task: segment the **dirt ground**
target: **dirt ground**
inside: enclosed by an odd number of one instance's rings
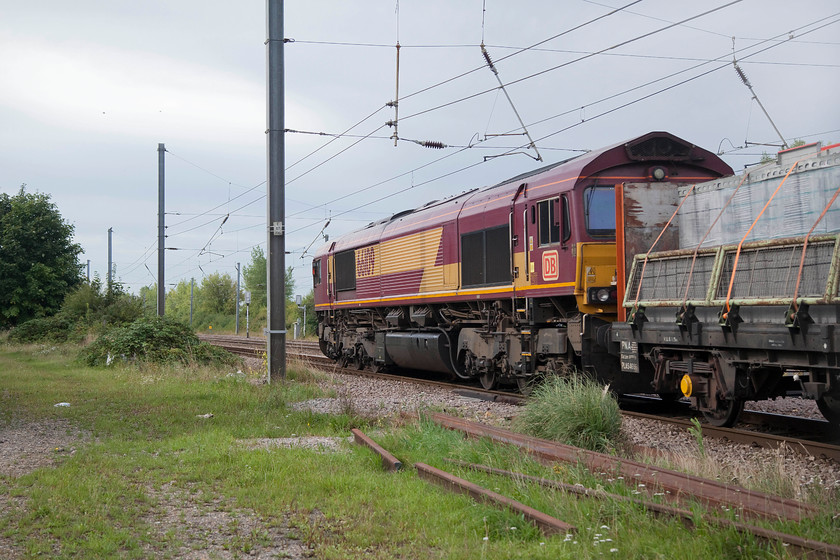
[[[154,543],[143,548],[149,558],[166,556],[190,560],[224,560],[238,558],[270,559],[279,558],[298,560],[310,557],[310,551],[290,527],[288,514],[268,520],[262,519],[252,511],[238,507],[230,500],[220,497],[207,498],[203,493],[177,487],[171,482],[159,488],[149,487],[145,489],[154,508],[143,518],[150,528],[148,535]],[[44,421],[8,422],[0,424],[0,517],[18,517],[27,509],[26,499],[10,496],[8,482],[40,468],[53,468],[64,458],[75,453],[78,446],[90,441],[90,435],[72,427],[65,419]],[[335,451],[340,443],[333,438],[301,438],[244,440],[239,445],[253,449],[282,449],[294,446],[311,447],[327,452]],[[25,557],[25,552],[12,537],[0,534],[0,559],[15,560]],[[317,524],[322,513],[316,511],[310,514],[310,523]]]

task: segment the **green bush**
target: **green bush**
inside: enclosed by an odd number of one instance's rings
[[[143,315],[143,301],[136,296],[124,293],[122,286],[118,283],[114,283],[110,291],[103,287],[97,276],[90,282],[84,282],[75,290],[67,294],[61,309],[61,313],[95,330],[99,330],[103,327],[129,324]]]
[[[139,361],[156,363],[213,364],[237,365],[241,363],[240,359],[227,351],[200,341],[187,325],[164,317],[141,318],[126,326],[113,328],[105,332],[95,341],[82,350],[79,357],[82,362],[92,366],[109,364],[115,361]]]
[[[553,377],[536,387],[523,411],[516,419],[516,425],[519,430],[534,436],[557,441],[596,451],[603,451],[614,448],[620,433],[621,423],[620,411],[616,400],[604,387],[590,380],[577,375],[570,378]]]
[[[75,321],[61,315],[51,317],[32,319],[19,325],[11,330],[8,337],[10,341],[22,343],[47,342],[58,342],[77,341],[82,338],[77,332]]]

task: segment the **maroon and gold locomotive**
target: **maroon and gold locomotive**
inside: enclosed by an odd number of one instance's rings
[[[487,188],[473,190],[397,214],[322,246],[312,264],[320,344],[324,354],[345,364],[381,369],[392,365],[445,372],[463,379],[478,379],[485,388],[512,383],[526,390],[537,376],[577,365],[606,382],[619,383],[622,392],[650,390],[650,378],[621,376],[617,355],[607,351],[610,325],[617,317],[623,267],[617,269],[615,185],[631,182],[697,183],[733,173],[730,167],[713,154],[662,131],[652,133],[522,175]]]

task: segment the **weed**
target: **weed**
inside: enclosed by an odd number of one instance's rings
[[[689,434],[693,436],[697,442],[698,450],[700,457],[705,457],[705,446],[703,437],[702,428],[700,421],[695,417],[691,418],[692,427],[689,427],[688,430]]]
[[[563,442],[590,450],[604,451],[615,447],[620,436],[621,418],[617,402],[608,391],[598,384],[579,375],[575,375],[567,379],[556,377],[547,380],[536,388],[523,411],[515,421],[515,426],[520,430],[535,436]]]

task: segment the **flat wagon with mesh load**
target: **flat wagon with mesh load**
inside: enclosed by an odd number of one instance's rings
[[[619,355],[620,373],[611,375],[621,390],[646,386],[666,398],[688,396],[714,425],[733,425],[745,402],[796,394],[815,399],[825,418],[840,424],[840,278],[840,205],[835,201],[840,190],[840,148],[813,144],[781,152],[777,160],[743,174],[687,187],[625,183],[619,190],[619,220],[624,222],[618,266],[629,272],[618,321],[611,326],[612,351]],[[651,217],[657,210],[676,208],[669,218],[667,211]]]

